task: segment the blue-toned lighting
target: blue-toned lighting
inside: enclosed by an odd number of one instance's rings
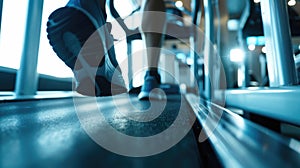
[[[186,60],[188,65],[192,65],[193,63],[193,59],[191,58],[187,58],[187,60]]]
[[[228,30],[231,31],[237,31],[239,27],[239,20],[237,19],[230,19],[229,21],[228,19],[227,26]]]
[[[249,36],[251,37],[247,37],[246,40],[246,41],[248,45],[252,44],[256,44],[257,40],[257,38],[253,36]]]
[[[175,5],[177,8],[182,8],[183,6],[183,2],[181,1],[177,1],[176,0]]]
[[[183,60],[186,59],[186,55],[183,53],[180,52],[176,54],[176,56],[179,60]]]
[[[230,52],[230,61],[239,63],[242,62],[243,62],[245,55],[244,51],[243,50],[239,48],[234,48],[236,49],[231,49]]]
[[[255,45],[265,45],[265,37],[263,36],[258,36],[257,39],[257,44]]]
[[[246,42],[248,46],[249,45],[253,44],[259,46],[261,46],[265,45],[265,37],[263,36],[250,36],[246,38]]]
[[[289,0],[288,3],[289,6],[295,6],[296,4],[296,0]]]
[[[265,46],[263,46],[262,49],[262,53],[266,54],[267,51]]]
[[[250,51],[254,51],[256,47],[254,44],[250,44],[249,43],[248,48]]]

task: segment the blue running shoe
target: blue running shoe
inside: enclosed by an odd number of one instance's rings
[[[150,75],[150,72],[148,71],[145,76],[144,83],[141,89],[141,91],[138,96],[138,99],[141,100],[157,99],[158,100],[165,99],[166,97],[166,95],[161,91],[163,90],[159,89],[160,87],[160,76],[158,73],[155,75]]]
[[[108,26],[102,26],[106,24],[105,19],[106,15],[100,10],[98,0],[81,1],[79,0],[71,0],[67,5],[54,11],[49,17],[47,25],[47,30],[49,42],[60,59],[73,71],[76,81],[76,91],[83,95],[94,96],[108,96],[128,92],[115,56],[115,52],[113,46],[113,37],[110,35]]]

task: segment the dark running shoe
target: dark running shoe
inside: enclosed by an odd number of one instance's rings
[[[162,89],[160,89],[160,76],[158,73],[154,75],[147,71],[144,80],[144,84],[143,84],[140,92],[138,96],[138,99],[141,100],[146,100],[155,99],[157,100],[166,99],[166,96]]]
[[[88,8],[83,8],[77,4],[80,0],[74,0],[75,3],[69,3],[66,7],[60,8],[53,12],[49,17],[47,25],[48,38],[51,46],[61,60],[64,61],[67,66],[71,68],[76,79],[76,91],[83,95],[94,96],[108,96],[123,93],[127,91],[117,60],[116,61],[113,45],[113,39],[108,31],[106,26],[102,26],[106,23],[104,17],[100,11],[98,13],[87,11]],[[99,15],[96,20],[96,14]]]

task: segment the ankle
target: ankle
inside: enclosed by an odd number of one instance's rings
[[[146,72],[145,78],[147,76],[151,76],[155,77],[158,83],[161,83],[161,78],[159,72],[158,74],[158,69],[156,68],[150,68],[152,69],[148,69]]]
[[[158,68],[150,68],[146,71],[150,74],[148,75],[154,76],[159,75],[158,70]]]

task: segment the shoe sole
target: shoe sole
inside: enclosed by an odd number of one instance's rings
[[[105,56],[99,57],[98,51],[103,50],[102,44],[101,40],[100,35],[94,36],[96,31],[97,31],[97,27],[86,14],[82,11],[76,8],[72,7],[64,7],[56,10],[50,15],[47,24],[47,30],[49,42],[55,52],[58,56],[67,66],[73,70],[75,77],[76,77],[75,71],[85,69],[104,67]],[[123,93],[127,91],[125,87],[114,84],[107,79],[106,80],[105,74],[99,74],[95,72],[94,74],[89,74],[85,77],[79,80],[78,86],[76,87],[76,91],[84,95],[91,96],[108,96]],[[88,52],[85,52],[82,57],[84,59],[79,59],[78,55],[81,53],[81,50],[85,43],[90,40],[91,35],[93,35],[92,40],[92,45],[87,48]],[[88,66],[87,68],[84,67]]]
[[[166,99],[166,96],[164,92],[159,86],[160,86],[156,81],[155,77],[147,77],[147,79],[145,79],[144,84],[141,89],[141,91],[138,96],[138,99],[141,100],[161,100]]]

